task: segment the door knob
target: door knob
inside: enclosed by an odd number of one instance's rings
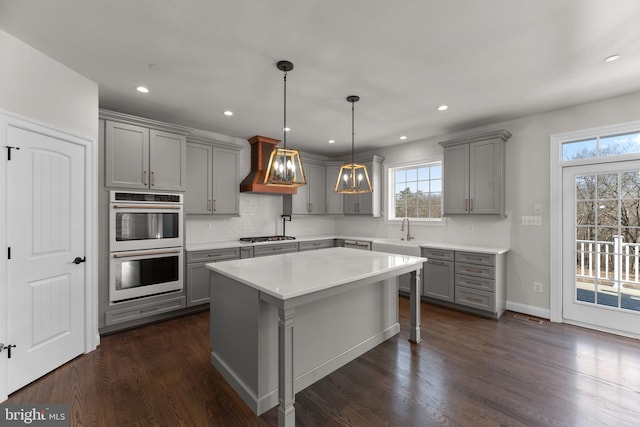
[[[84,262],[86,261],[86,257],[81,257],[83,258],[77,257],[72,261],[75,264],[79,264]]]

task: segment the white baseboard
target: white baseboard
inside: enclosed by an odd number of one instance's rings
[[[550,319],[550,310],[538,307],[514,302],[508,300],[506,306],[507,310],[529,315],[538,317],[546,319]]]

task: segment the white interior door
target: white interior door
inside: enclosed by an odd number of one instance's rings
[[[562,304],[563,318],[569,322],[640,338],[640,161],[627,161],[568,167],[563,168],[563,300]]]
[[[7,361],[7,390],[11,393],[82,353],[85,340],[84,320],[85,302],[85,263],[73,264],[75,257],[85,258],[85,146],[18,127],[7,126],[7,144],[20,148],[12,150],[11,161],[7,161],[7,243],[10,248],[10,258],[7,263],[7,344],[17,345],[11,351],[11,359]]]

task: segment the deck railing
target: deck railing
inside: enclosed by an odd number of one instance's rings
[[[577,267],[576,276],[588,279],[598,279],[606,281],[613,281],[612,286],[616,287],[619,284],[624,285],[624,283],[635,284],[640,284],[640,243],[627,243],[623,241],[623,236],[614,236],[613,242],[599,242],[588,240],[577,240]]]

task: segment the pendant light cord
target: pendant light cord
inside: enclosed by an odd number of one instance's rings
[[[352,102],[352,159],[351,157],[352,162],[351,162],[353,165],[354,161],[354,137],[355,133],[354,128],[354,108],[355,102],[352,101],[351,104]]]
[[[286,132],[287,134],[286,127],[286,122],[287,115],[286,117],[287,103],[287,94],[286,90],[287,80],[287,73],[285,70],[284,75],[284,116],[283,137],[283,146],[286,150],[287,145],[286,140]]]

